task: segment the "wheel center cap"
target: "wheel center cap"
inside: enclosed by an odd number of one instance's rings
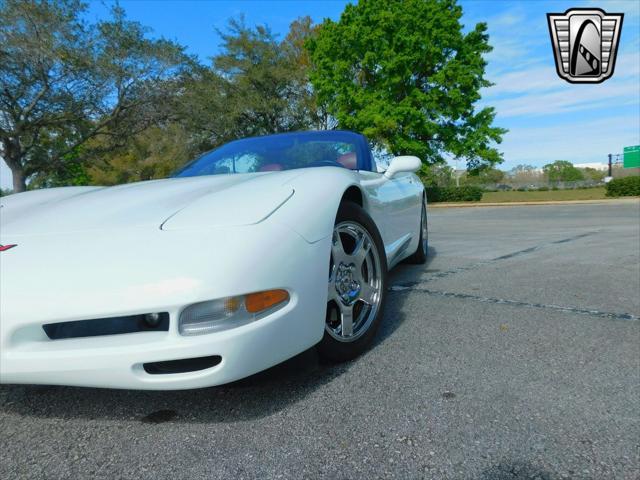
[[[335,289],[342,301],[346,304],[353,304],[359,297],[361,286],[359,282],[354,277],[354,273],[356,269],[355,264],[346,264],[341,262],[337,268],[335,280]]]

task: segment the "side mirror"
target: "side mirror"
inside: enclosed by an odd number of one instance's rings
[[[403,172],[415,172],[420,169],[422,164],[419,158],[414,156],[399,156],[393,158],[390,163],[388,168],[384,174],[386,178],[391,178],[398,173]]]

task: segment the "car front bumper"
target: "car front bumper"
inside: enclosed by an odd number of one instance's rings
[[[0,383],[51,384],[132,389],[188,389],[222,384],[242,378],[284,361],[319,342],[324,332],[330,238],[311,244],[283,225],[264,223],[245,227],[232,227],[173,232],[136,230],[114,233],[96,232],[11,238],[19,246],[4,253],[0,268]],[[290,292],[290,301],[283,308],[243,326],[204,335],[182,336],[177,329],[181,310],[193,303],[273,288],[284,288]],[[50,340],[42,328],[43,324],[138,314],[151,312],[169,312],[169,331],[150,331],[104,336]],[[144,370],[143,364],[211,356],[221,356],[220,363],[210,368],[182,373],[153,374]]]

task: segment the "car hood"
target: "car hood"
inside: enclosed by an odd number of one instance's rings
[[[111,187],[72,187],[38,190],[0,198],[0,231],[5,242],[18,235],[33,235],[92,230],[108,230],[132,227],[152,227],[165,229],[174,229],[230,225],[245,225],[260,222],[286,201],[293,195],[293,188],[287,185],[289,181],[302,173],[293,171],[166,179],[141,182]]]

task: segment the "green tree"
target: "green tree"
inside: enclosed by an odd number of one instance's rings
[[[193,143],[202,151],[240,137],[304,129],[320,124],[322,120],[308,77],[310,58],[303,44],[315,33],[316,28],[309,17],[300,18],[293,22],[285,39],[281,41],[265,26],[248,27],[242,17],[230,20],[227,30],[219,33],[223,41],[220,53],[214,57],[212,69],[200,65],[186,81],[173,107],[174,115],[192,136]]]
[[[76,152],[81,150],[79,147],[76,151],[66,154],[62,162],[57,162],[54,168],[50,168],[45,171],[38,172],[31,176],[28,189],[48,188],[66,186],[75,186],[88,185],[91,179],[87,172],[85,165],[81,158]]]
[[[309,15],[298,19],[291,23],[289,31],[282,45],[295,65],[295,87],[301,90],[300,99],[300,106],[306,113],[309,125],[307,127],[316,128],[321,130],[332,129],[337,125],[328,111],[327,105],[319,103],[312,86],[309,76],[311,69],[311,59],[306,44],[317,35],[320,26],[313,24]]]
[[[226,98],[226,92],[228,88],[228,81],[222,78],[210,68],[198,66],[193,75],[186,79],[182,85],[180,96],[175,97],[172,105],[174,116],[174,120],[180,123],[190,135],[190,140],[199,151],[208,150],[236,137],[237,133],[231,117],[235,117],[235,109],[230,99]]]
[[[505,177],[505,173],[499,169],[487,167],[466,172],[461,179],[461,183],[469,185],[478,185],[497,184],[503,181]]]
[[[570,162],[563,160],[558,160],[543,167],[543,171],[549,182],[571,182],[584,180],[584,174]]]
[[[584,167],[586,168],[580,169],[583,173],[585,178],[597,182],[601,182],[606,175],[606,171],[599,170],[589,167]]]
[[[47,176],[59,176],[82,165],[81,153],[88,153],[83,147],[89,139],[103,135],[105,146],[118,144],[169,114],[164,108],[166,98],[175,88],[173,82],[180,73],[189,69],[191,62],[180,47],[166,40],[150,40],[145,37],[147,31],[138,23],[126,20],[122,9],[116,6],[111,19],[91,26],[82,20],[87,5],[77,0],[3,0],[0,4],[0,153],[12,172],[14,192],[24,191],[29,177],[47,185]]]
[[[219,32],[223,40],[221,53],[214,57],[214,71],[223,79],[224,95],[227,107],[226,111],[228,124],[233,125],[233,137],[257,135],[304,129],[313,123],[312,112],[309,108],[312,103],[310,97],[312,95],[308,86],[307,71],[299,44],[306,40],[306,35],[311,33],[310,22],[294,24],[295,29],[284,41],[280,42],[267,26],[259,25],[252,29],[245,25],[243,18],[230,20],[227,32]]]
[[[446,187],[455,186],[455,174],[454,169],[446,164],[439,163],[430,165],[424,163],[421,168],[417,173],[424,184],[429,187]]]
[[[537,182],[542,180],[543,173],[538,169],[532,165],[524,164],[520,164],[515,167],[509,172],[509,176],[514,183],[520,184],[524,184],[533,182]]]
[[[485,61],[482,56],[490,51],[485,23],[480,23],[465,34],[461,23],[462,9],[454,0],[362,0],[356,4],[347,5],[338,22],[325,20],[315,37],[310,38],[308,45],[313,65],[311,79],[320,103],[328,105],[330,113],[336,117],[340,127],[360,131],[395,154],[413,154],[431,163],[443,161],[443,153],[448,152],[467,161],[469,168],[500,163],[501,155],[492,144],[500,141],[506,130],[492,126],[495,114],[491,107],[476,109],[475,103],[480,99],[480,89],[492,85],[485,78]]]
[[[122,147],[108,151],[97,157],[87,171],[91,184],[112,185],[161,178],[165,178],[192,158],[196,152],[196,148],[191,142],[189,134],[180,123],[171,123],[161,126],[152,126],[134,136]],[[95,144],[89,146],[96,151],[100,150],[100,145],[94,145],[102,140],[98,138],[91,141]]]

